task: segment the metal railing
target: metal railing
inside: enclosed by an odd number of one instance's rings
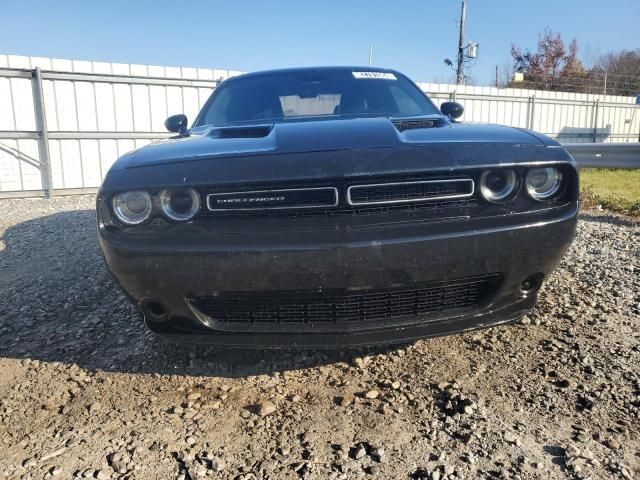
[[[435,102],[448,101],[456,101],[462,103],[470,114],[465,113],[465,120],[503,124],[533,130],[554,138],[559,141],[574,142],[640,142],[640,107],[633,102],[625,103],[608,101],[597,98],[592,99],[554,98],[538,95],[500,95],[459,92],[455,90],[448,92],[429,92],[428,87],[424,90]],[[556,128],[560,118],[564,118],[570,126],[565,130]],[[495,115],[499,107],[505,111],[500,115]],[[524,114],[518,115],[520,108],[524,109]],[[478,108],[472,108],[477,102]],[[510,108],[504,108],[507,103]],[[488,109],[491,115],[486,115]],[[628,131],[621,131],[623,127]],[[482,117],[494,117],[488,119]]]
[[[177,90],[183,108],[186,104],[185,91],[190,89],[202,94],[197,98],[200,104],[219,81],[144,76],[80,73],[0,68],[0,80],[7,79],[11,90],[11,79],[22,79],[22,93],[29,97],[29,107],[24,103],[18,108],[12,91],[9,103],[13,110],[13,130],[0,130],[0,153],[17,160],[17,165],[28,165],[33,178],[39,174],[41,188],[17,188],[12,191],[2,190],[0,181],[0,197],[39,196],[51,197],[55,194],[89,193],[95,191],[102,173],[94,173],[92,182],[60,182],[56,185],[54,178],[56,173],[52,167],[52,151],[58,154],[57,161],[62,163],[59,157],[64,155],[60,144],[78,142],[81,170],[84,157],[81,142],[89,140],[98,144],[97,156],[101,157],[100,142],[115,141],[114,158],[142,142],[167,138],[172,134],[152,129],[158,115],[152,112],[151,89],[164,89],[165,110],[169,111],[168,89]],[[455,92],[435,92],[430,95],[437,100],[468,101],[467,121],[484,115],[483,108],[493,110],[491,121],[543,131],[540,126],[558,124],[549,117],[544,125],[540,113],[544,108],[545,117],[555,116],[556,109],[583,108],[579,114],[582,120],[569,117],[569,123],[582,125],[581,131],[567,134],[568,139],[584,139],[592,143],[567,143],[566,147],[582,168],[640,168],[640,143],[593,143],[602,140],[638,140],[638,134],[614,132],[603,129],[601,120],[615,110],[618,124],[625,124],[628,116],[635,129],[637,107],[633,104],[583,100],[509,95],[491,95]],[[97,91],[100,84],[111,85],[113,116],[117,113],[114,85],[124,85],[124,96],[128,95],[131,130],[118,130],[118,119],[114,117],[113,130],[101,129],[100,117],[106,114],[100,107]],[[93,107],[95,131],[85,131],[78,111],[84,106],[75,89],[80,85],[91,85],[93,92]],[[141,112],[134,108],[134,88],[146,89],[149,124],[149,130],[140,131],[134,117]],[[59,120],[66,106],[64,98],[56,94],[56,81],[58,86],[71,84],[72,111],[66,113],[75,118],[73,130]],[[26,124],[15,120],[26,109],[33,109],[34,122],[29,123],[30,129],[19,129]],[[27,154],[20,141],[37,143],[37,153]],[[501,118],[495,108],[511,106],[511,117],[504,111]],[[562,131],[546,132],[562,141]],[[29,80],[31,92],[25,91],[25,80]],[[53,120],[54,130],[47,123],[48,117]]]
[[[0,198],[32,196],[43,196],[50,198],[56,193],[62,194],[81,193],[97,191],[95,187],[64,188],[54,188],[50,147],[50,142],[57,140],[143,140],[147,141],[167,138],[173,134],[168,132],[150,131],[82,131],[78,120],[78,130],[52,130],[48,129],[44,85],[44,81],[56,81],[71,82],[74,87],[77,83],[121,85],[135,85],[163,87],[180,87],[184,105],[184,87],[206,88],[209,92],[220,83],[216,80],[204,80],[125,75],[79,73],[48,71],[42,71],[39,67],[32,70],[0,68],[0,79],[29,79],[31,86],[31,99],[35,121],[35,130],[0,130],[0,153],[5,153],[40,170],[42,189],[13,191],[0,191]],[[4,144],[1,140],[36,140],[38,147],[37,159],[28,155],[18,149]],[[13,120],[16,125],[16,108],[12,97],[9,102],[13,107]],[[56,97],[54,116],[58,117],[58,102]],[[94,89],[94,107],[97,115],[98,107]],[[133,94],[130,88],[130,101],[133,106]],[[78,114],[76,105],[76,119]]]
[[[640,143],[578,143],[576,144],[565,144],[564,146],[578,164],[579,168],[606,168],[635,169],[640,168]]]
[[[591,168],[610,168],[633,169],[640,168],[640,143],[610,144],[577,143],[563,145],[576,161],[580,169]],[[37,190],[0,192],[0,199],[5,198],[42,197],[51,198],[54,194],[59,195],[93,194],[97,192],[97,187],[84,187],[80,188],[67,188],[51,190]],[[0,151],[4,147],[0,143]],[[25,161],[33,161],[33,159],[25,159]]]

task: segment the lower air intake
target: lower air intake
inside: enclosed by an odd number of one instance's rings
[[[438,284],[416,284],[405,287],[359,290],[244,292],[222,293],[216,296],[198,297],[189,300],[192,306],[213,321],[219,323],[252,324],[334,324],[395,321],[399,319],[450,313],[478,306],[494,292],[501,280],[500,274],[462,279]]]

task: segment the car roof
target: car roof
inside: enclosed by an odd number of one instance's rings
[[[398,71],[391,69],[378,67],[364,66],[316,66],[314,67],[299,67],[275,69],[252,72],[230,77],[228,81],[233,80],[282,73],[298,73],[311,72],[334,71],[338,72],[343,71],[362,71],[371,72],[392,73],[402,75]]]

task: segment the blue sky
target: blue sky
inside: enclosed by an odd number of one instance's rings
[[[0,31],[0,53],[130,63],[220,68],[246,71],[289,66],[344,64],[367,64],[369,43],[374,44],[374,65],[399,69],[417,81],[447,81],[453,78],[452,71],[442,63],[445,57],[455,58],[460,0],[390,0],[348,1],[320,0],[315,2],[282,0],[188,1],[119,1],[40,1],[2,1],[2,27]],[[547,26],[560,32],[567,41],[574,37],[578,39],[582,59],[588,62],[599,55],[613,50],[640,48],[640,0],[609,0],[603,3],[590,0],[468,0],[466,37],[480,44],[479,57],[471,73],[476,83],[485,84],[492,80],[496,64],[502,67],[509,63],[511,43],[534,48],[538,34]]]

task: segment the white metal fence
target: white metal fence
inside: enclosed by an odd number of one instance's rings
[[[552,137],[563,143],[598,142],[640,142],[640,109],[635,103],[635,97],[631,97],[505,88],[466,86],[420,83],[420,87],[438,103],[449,100],[457,100],[465,106],[464,120],[472,122],[495,123],[534,130]]]
[[[163,123],[169,114],[184,113],[192,119],[220,80],[241,72],[221,70],[101,63],[0,55],[0,197],[50,195],[55,191],[66,193],[94,191],[113,162],[125,152],[166,136]],[[567,143],[584,142],[637,142],[640,131],[640,118],[632,97],[599,96],[579,94],[421,83],[420,87],[439,103],[453,98],[465,105],[464,121],[498,123],[537,130]]]

